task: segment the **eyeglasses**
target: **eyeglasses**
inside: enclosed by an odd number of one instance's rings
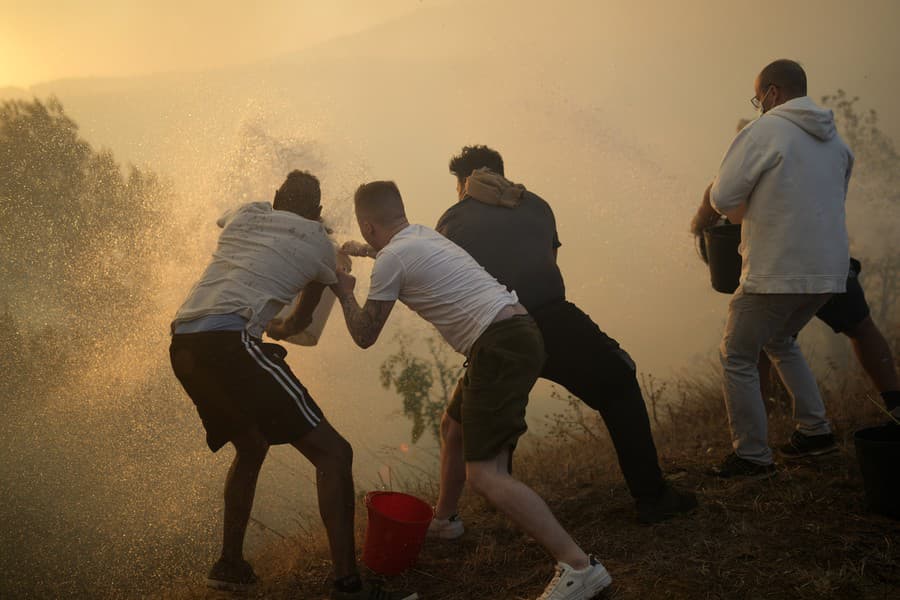
[[[758,110],[761,106],[771,87],[780,87],[775,84],[771,84],[764,85],[765,92],[762,101],[755,95],[751,97],[750,102],[753,107]]]

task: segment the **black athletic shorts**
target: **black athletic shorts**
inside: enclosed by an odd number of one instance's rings
[[[279,345],[261,342],[244,331],[218,331],[172,335],[170,357],[174,373],[194,403],[207,433],[207,445],[215,452],[238,434],[256,425],[271,445],[294,442],[313,430],[325,417],[309,394],[284,361],[287,351]]]
[[[852,330],[870,314],[870,310],[865,298],[864,292],[858,280],[861,269],[861,264],[858,260],[851,258],[845,293],[833,295],[829,301],[819,309],[815,316],[832,328],[835,333],[840,333]]]

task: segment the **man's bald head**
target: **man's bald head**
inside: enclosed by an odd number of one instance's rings
[[[391,181],[375,181],[360,186],[357,190],[354,197],[355,209],[358,225],[365,241],[377,251],[386,246],[395,234],[409,225],[400,193],[395,183]]]
[[[375,181],[361,185],[356,191],[354,199],[357,218],[361,221],[367,221],[382,227],[387,228],[406,223],[406,217],[404,205],[399,190],[393,181]]]
[[[759,74],[757,78],[757,91],[764,93],[769,86],[775,86],[782,92],[784,97],[783,101],[807,95],[807,79],[803,67],[796,61],[785,59],[779,59],[766,66]]]

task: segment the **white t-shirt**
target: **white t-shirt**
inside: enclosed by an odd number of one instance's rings
[[[509,291],[478,264],[467,252],[432,229],[421,225],[410,225],[395,235],[388,244],[376,255],[368,300],[400,301],[436,327],[443,337],[456,350],[466,356],[474,343],[504,307],[516,304],[518,299],[515,293]]]
[[[177,313],[172,325],[173,331],[179,324],[212,315],[236,314],[248,320],[246,329],[251,335],[260,336],[268,322],[286,305],[292,302],[309,281],[335,284],[335,249],[322,224],[288,211],[276,210],[267,201],[247,204],[226,213],[216,222],[222,229],[213,258]]]
[[[788,293],[811,294],[844,292],[849,265],[849,248],[845,214],[845,199],[854,157],[836,132],[832,112],[817,106],[807,97],[800,97],[778,106],[747,126],[738,134],[725,156],[711,191],[711,204],[720,212],[731,211],[747,201],[747,210],[742,222],[740,250],[743,262],[741,281],[742,289],[749,293]]]

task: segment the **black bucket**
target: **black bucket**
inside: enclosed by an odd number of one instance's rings
[[[854,439],[857,457],[863,477],[868,509],[873,511],[900,520],[900,427],[894,424],[862,429],[855,432]]]
[[[709,227],[704,230],[704,239],[710,272],[712,286],[716,291],[729,294],[733,293],[738,288],[741,271],[742,260],[738,251],[741,237],[741,226],[737,224],[722,224]]]

